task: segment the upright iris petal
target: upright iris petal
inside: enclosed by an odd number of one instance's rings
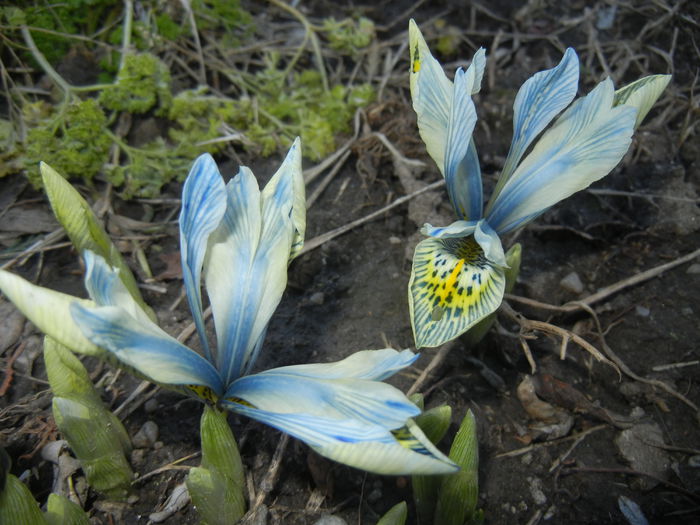
[[[552,69],[536,73],[519,89],[514,106],[513,140],[506,161],[488,205],[482,212],[481,180],[472,133],[477,120],[472,97],[484,68],[483,50],[477,51],[467,72],[457,71],[454,84],[449,81],[429,50],[415,23],[411,20],[409,27],[411,58],[411,92],[419,130],[428,150],[446,179],[449,198],[459,220],[447,227],[426,226],[423,232],[432,237],[419,243],[415,252],[409,290],[409,308],[417,347],[440,345],[460,335],[498,308],[503,298],[505,257],[499,236],[527,224],[556,203],[608,174],[619,162],[629,147],[633,131],[668,82],[668,76],[651,76],[615,92],[610,80],[603,81],[588,95],[570,104],[576,93],[579,72],[577,56],[573,49],[567,49],[560,63]],[[544,129],[564,110],[549,130]]]
[[[189,304],[206,358],[211,360],[212,356],[207,339],[204,324],[200,284],[202,268],[209,236],[219,225],[226,209],[226,192],[224,184],[215,162],[210,155],[204,154],[196,160],[183,186],[182,208],[179,220],[182,270]]]

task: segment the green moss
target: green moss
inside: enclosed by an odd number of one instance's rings
[[[350,132],[354,112],[373,100],[374,91],[370,85],[348,86],[340,84],[328,86],[320,72],[313,69],[300,70],[303,54],[296,65],[285,62],[277,52],[269,51],[263,56],[264,66],[258,70],[233,72],[228,78],[243,95],[237,99],[214,95],[204,90],[186,90],[173,97],[170,69],[155,55],[160,46],[182,38],[191,41],[191,30],[185,13],[179,4],[165,8],[159,1],[147,0],[141,4],[147,16],[134,17],[130,38],[130,48],[150,50],[121,57],[123,25],[113,22],[123,15],[123,3],[119,0],[67,0],[55,5],[35,0],[21,10],[17,8],[0,8],[0,17],[19,35],[19,27],[24,23],[57,32],[92,35],[113,44],[108,52],[101,47],[99,80],[109,86],[92,86],[91,91],[67,89],[65,102],[54,107],[44,102],[23,102],[23,125],[28,129],[23,144],[12,139],[10,169],[25,168],[33,185],[40,185],[38,164],[42,159],[68,178],[79,178],[89,183],[100,172],[125,198],[158,196],[162,186],[172,180],[183,180],[194,159],[203,152],[219,153],[228,143],[217,139],[229,132],[239,133],[244,147],[255,154],[269,155],[287,147],[296,136],[301,136],[306,157],[317,161],[337,149],[336,135]],[[254,29],[252,16],[234,0],[190,0],[199,31],[207,31],[221,48],[239,45]],[[342,53],[354,53],[372,42],[375,30],[370,20],[361,18],[339,21],[328,19],[325,26],[330,45]],[[148,144],[131,144],[117,132],[117,125],[126,119],[159,118],[158,129],[167,130],[151,138]],[[37,44],[50,60],[61,60],[75,41],[60,35],[31,31]],[[86,92],[94,92],[97,98],[81,100]],[[113,146],[119,160],[115,162],[109,155]],[[14,124],[8,136],[16,136]]]
[[[155,108],[157,113],[163,113],[168,109],[172,101],[172,94],[170,88],[170,73],[168,67],[155,56],[147,53],[125,56],[123,67],[120,69],[115,83],[101,92],[99,100],[104,107],[111,110],[133,113],[144,113]]]
[[[107,119],[97,101],[92,99],[71,103],[60,116],[47,110],[47,106],[43,104],[30,105],[25,110],[26,121],[33,125],[28,129],[25,156],[25,164],[28,169],[28,178],[36,188],[41,185],[38,165],[40,161],[45,161],[67,177],[79,177],[89,182],[100,170],[107,160],[112,141],[107,131]]]
[[[267,67],[250,79],[257,92],[255,99],[243,99],[238,101],[232,125],[261,147],[261,153],[265,155],[276,150],[278,146],[287,147],[296,135],[301,135],[305,156],[313,160],[319,160],[336,149],[336,138],[337,133],[349,132],[353,116],[357,108],[366,106],[374,98],[374,90],[368,83],[349,89],[342,85],[336,85],[325,91],[320,73],[315,70],[304,70],[293,75],[290,83],[285,80],[284,71],[276,67],[274,57],[271,57]]]
[[[168,130],[169,137],[178,147],[182,151],[188,146],[195,146],[197,154],[206,151],[212,153],[219,151],[222,146],[215,143],[199,147],[194,145],[211,140],[222,135],[223,125],[234,120],[237,111],[235,102],[230,99],[208,95],[202,90],[187,90],[180,93],[175,97],[167,117],[175,124]]]
[[[375,28],[374,24],[370,19],[363,17],[356,19],[348,18],[338,21],[332,17],[324,19],[322,28],[329,43],[331,48],[349,55],[354,55],[360,50],[369,46],[375,38]]]

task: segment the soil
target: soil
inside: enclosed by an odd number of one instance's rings
[[[453,408],[453,425],[440,446],[445,451],[467,409],[473,409],[478,422],[480,453],[480,501],[487,523],[553,523],[584,524],[627,523],[617,504],[621,495],[637,503],[652,524],[697,523],[700,518],[700,427],[696,410],[658,385],[661,381],[696,405],[700,403],[700,259],[690,260],[640,282],[628,285],[583,309],[563,314],[540,304],[565,305],[695,251],[700,244],[700,147],[697,136],[697,48],[700,9],[688,2],[623,5],[613,1],[589,7],[576,0],[540,6],[498,1],[487,8],[465,2],[456,7],[422,4],[412,14],[429,38],[438,33],[428,21],[438,14],[465,37],[452,60],[467,58],[481,44],[497,60],[476,103],[481,121],[475,133],[487,187],[492,187],[509,145],[511,105],[517,87],[530,75],[557,62],[564,45],[576,46],[583,63],[582,93],[611,66],[618,87],[650,72],[675,73],[667,94],[648,117],[626,159],[606,178],[555,207],[504,244],[523,244],[522,270],[508,305],[528,319],[542,321],[577,334],[609,356],[606,345],[638,378],[598,361],[571,340],[561,359],[561,339],[539,331],[526,340],[538,369],[533,374],[512,316],[502,314],[485,339],[471,347],[459,341],[421,386],[428,408],[446,403]],[[364,348],[413,348],[406,291],[417,231],[430,213],[447,224],[453,219],[443,187],[413,199],[299,257],[290,268],[288,289],[271,323],[258,369],[301,363],[334,361]],[[367,128],[353,147],[353,154],[308,211],[307,240],[364,216],[441,176],[420,143],[408,95],[407,59],[403,57],[380,100],[368,110]],[[328,513],[351,523],[371,524],[402,499],[409,503],[409,523],[415,523],[409,478],[370,475],[320,458],[301,443],[291,439],[283,453],[279,476],[265,500],[267,523],[312,524]],[[38,453],[47,440],[56,440],[38,333],[0,297],[1,365],[5,379],[15,371],[0,402],[0,439],[13,458],[15,475],[24,473],[37,500],[44,502],[51,488],[52,468]],[[147,420],[159,425],[158,443],[132,458],[140,476],[199,451],[198,424],[202,406],[171,392],[159,391],[123,419],[132,437]],[[190,321],[180,279],[167,274],[167,260],[178,254],[177,226],[170,223],[143,247],[156,279],[143,292],[169,333],[179,333]],[[90,492],[87,502],[94,523],[145,523],[187,473],[174,467],[134,484],[135,501],[125,504],[106,502]],[[82,296],[82,269],[73,250],[64,247],[34,255],[12,269],[43,285]],[[230,416],[251,485],[257,492],[282,437],[269,427]],[[113,198],[108,220],[113,234],[120,234],[116,216],[157,223],[172,219],[178,204],[125,203]],[[140,382],[91,360],[85,361],[112,408],[120,405]],[[545,423],[532,417],[517,395],[518,385],[531,375],[537,390],[571,426]],[[36,217],[48,209],[40,194],[9,178],[0,185],[0,202]],[[416,364],[389,381],[406,391],[438,352],[424,348]],[[407,169],[370,132],[382,132],[406,158],[423,160],[426,167]],[[264,182],[279,160],[243,159]],[[197,523],[197,514],[188,504],[165,523]],[[378,35],[380,39],[405,38],[405,18]],[[396,21],[383,11],[383,5],[362,10],[378,24]],[[599,29],[601,12],[617,5],[612,29]],[[639,57],[623,67],[624,46],[630,46]],[[561,283],[572,272],[581,280],[579,289]],[[162,197],[177,199],[181,188],[172,184]],[[144,280],[134,254],[128,253],[135,272]],[[326,15],[331,6],[320,2],[317,15]],[[596,56],[595,45],[609,62],[605,67]],[[232,176],[236,165],[226,164],[225,172]],[[182,464],[198,465],[196,456]],[[648,26],[643,42],[636,38]]]

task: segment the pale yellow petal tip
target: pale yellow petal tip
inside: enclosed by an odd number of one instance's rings
[[[420,30],[414,20],[412,18],[409,22],[409,44],[411,67],[411,74],[419,73],[424,55],[429,54],[427,44]]]
[[[44,183],[46,183],[45,179],[49,177],[54,177],[52,178],[58,177],[63,178],[57,171],[44,161],[40,161],[39,166],[40,172]]]

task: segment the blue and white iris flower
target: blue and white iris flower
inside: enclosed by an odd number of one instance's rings
[[[489,203],[484,207],[480,166],[472,134],[477,120],[476,111],[471,96],[479,92],[486,62],[485,51],[479,48],[467,70],[458,69],[453,82],[448,79],[439,63],[431,54],[416,24],[410,21],[409,40],[411,58],[410,87],[420,133],[429,153],[445,178],[448,195],[459,220],[446,227],[436,227],[426,224],[421,232],[429,238],[420,242],[415,251],[408,295],[412,324],[417,348],[438,346],[461,335],[498,308],[504,295],[506,262],[501,236],[527,224],[558,202],[605,176],[617,165],[629,148],[633,132],[671,79],[668,75],[650,75],[615,92],[611,79],[604,80],[587,95],[570,104],[576,95],[579,75],[578,57],[573,49],[567,49],[560,63],[552,69],[539,72],[524,83],[515,97],[512,144]],[[551,127],[546,128],[561,113]]]
[[[456,465],[433,446],[412,420],[420,411],[400,390],[381,381],[413,363],[417,356],[411,352],[389,349],[360,351],[339,362],[281,367],[252,374],[270,319],[286,287],[288,263],[302,248],[305,228],[305,203],[300,146],[298,138],[278,171],[261,192],[252,171],[245,167],[226,185],[210,155],[198,157],[184,185],[180,220],[181,261],[187,296],[201,342],[202,354],[183,345],[158,327],[127,290],[117,270],[89,250],[83,254],[86,266],[85,285],[91,300],[80,299],[33,285],[13,274],[0,271],[0,289],[45,333],[76,352],[102,356],[163,386],[173,388],[267,424],[306,442],[318,453],[345,464],[382,474],[442,474],[457,471]],[[217,337],[216,346],[210,344],[206,335],[200,283],[203,276],[209,298]]]

